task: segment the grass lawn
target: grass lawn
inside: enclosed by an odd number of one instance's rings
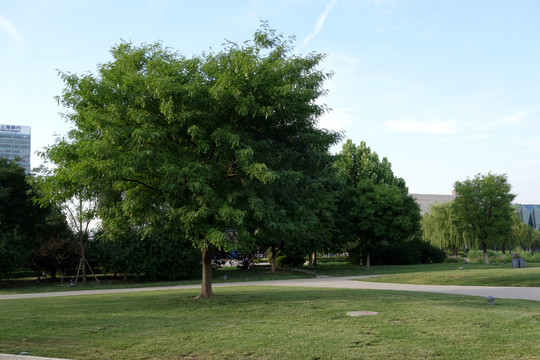
[[[195,300],[196,290],[168,291],[0,301],[0,352],[15,354],[26,351],[35,356],[50,356],[77,359],[413,359],[417,358],[464,359],[537,359],[540,352],[540,308],[538,302],[498,299],[496,306],[488,306],[482,297],[386,291],[264,287],[214,288],[216,298]],[[378,311],[378,316],[350,317],[345,313],[358,310]]]
[[[540,286],[540,269],[531,269],[535,266],[540,268],[540,264],[528,264],[532,268],[519,269],[512,269],[510,264],[503,264],[495,265],[452,263],[408,265],[374,266],[368,268],[346,263],[344,259],[334,261],[326,259],[313,269],[317,275],[337,276],[384,275],[388,276],[374,278],[368,281],[381,282],[419,284],[509,286]],[[191,280],[160,282],[126,281],[106,278],[97,284],[92,277],[88,277],[88,283],[84,284],[79,280],[77,287],[69,287],[69,281],[62,285],[58,282],[43,281],[37,285],[34,278],[27,278],[23,280],[8,280],[0,281],[0,295],[22,293],[68,291],[161,286],[170,286],[200,284],[200,278]],[[306,278],[311,278],[316,275],[284,269],[279,270],[275,273],[270,272],[270,266],[254,266],[250,271],[238,270],[233,267],[217,269],[213,271],[213,283],[248,281],[275,280]],[[306,265],[300,270],[310,270]],[[460,266],[465,270],[458,270]]]
[[[469,269],[496,269],[505,268],[512,269],[510,264],[491,265],[471,263],[465,265],[464,263],[446,263],[426,264],[373,266],[369,267],[353,265],[346,263],[344,259],[341,261],[328,261],[320,262],[314,270],[321,275],[340,276],[372,275],[414,273],[421,272],[436,272],[454,270],[458,270],[460,266]]]
[[[413,284],[434,285],[454,285],[477,286],[513,286],[540,287],[540,268],[524,268],[520,269],[504,268],[479,268],[477,267],[469,268],[469,265],[465,265],[462,270],[432,271],[413,272],[387,275],[374,278],[362,279],[364,281],[391,283]]]
[[[93,290],[123,288],[154,287],[186,285],[198,284],[202,283],[200,277],[192,280],[150,282],[129,280],[125,281],[120,278],[116,279],[106,278],[97,283],[91,275],[87,279],[87,284],[83,284],[80,277],[76,287],[69,287],[69,280],[66,280],[64,284],[60,284],[58,278],[56,281],[46,280],[36,284],[35,278],[30,278],[0,281],[0,295],[23,293],[54,292],[82,290]],[[260,267],[255,267],[248,271],[238,270],[234,267],[218,269],[213,269],[213,283],[225,282],[276,280],[307,278],[315,277],[314,275],[288,270],[279,270],[272,274],[268,266],[262,266]]]

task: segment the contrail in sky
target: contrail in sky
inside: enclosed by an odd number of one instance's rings
[[[310,33],[302,44],[301,47],[302,48],[313,38],[320,32],[328,15],[335,5],[337,1],[338,0],[331,0],[330,2],[326,4],[326,8],[322,14],[319,18],[316,25],[315,29]]]
[[[22,37],[13,24],[6,18],[1,15],[0,16],[0,29],[8,33],[8,34],[14,43],[18,45],[22,43],[23,42],[23,38]]]

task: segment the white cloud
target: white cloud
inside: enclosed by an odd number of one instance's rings
[[[23,40],[22,36],[20,34],[13,24],[12,25],[11,21],[1,15],[0,16],[0,29],[7,33],[13,42],[18,45],[22,44]]]
[[[302,48],[321,31],[325,21],[330,12],[336,4],[337,0],[331,0],[330,2],[326,4],[326,7],[324,11],[318,20],[315,28],[307,37],[302,44],[301,47]]]
[[[455,121],[416,121],[409,118],[405,118],[397,121],[388,121],[383,123],[383,125],[387,130],[395,132],[411,132],[415,133],[436,134],[441,135],[445,134],[449,134],[457,132],[456,125]]]
[[[340,108],[336,108],[332,109],[328,112],[324,113],[319,120],[318,127],[335,131],[342,131],[357,120],[357,116],[358,110],[353,108],[347,108],[344,107]]]

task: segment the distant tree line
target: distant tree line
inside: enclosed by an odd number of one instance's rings
[[[456,182],[455,187],[457,198],[451,202],[432,205],[428,213],[423,216],[422,220],[423,238],[435,245],[455,255],[471,249],[482,249],[485,263],[489,263],[488,250],[500,250],[504,253],[515,248],[530,248],[540,245],[540,233],[523,222],[520,217],[516,207],[511,204],[516,195],[511,193],[511,188],[506,176],[489,173],[485,175],[478,174],[471,179]]]

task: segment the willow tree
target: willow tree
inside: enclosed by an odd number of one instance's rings
[[[58,101],[71,110],[66,116],[75,128],[46,151],[48,157],[59,166],[54,171],[56,176],[66,174],[107,193],[107,200],[98,205],[98,215],[111,227],[135,227],[149,232],[166,218],[174,229],[180,233],[201,251],[203,276],[200,297],[211,297],[211,246],[226,250],[255,240],[255,234],[261,222],[267,229],[300,229],[306,217],[289,217],[278,196],[288,196],[288,203],[297,196],[305,196],[305,192],[291,190],[311,173],[337,137],[334,133],[316,128],[317,119],[327,109],[315,101],[326,93],[322,86],[328,74],[316,69],[324,55],[312,53],[306,56],[293,55],[292,41],[276,33],[264,23],[251,40],[239,45],[228,42],[220,52],[187,58],[158,44],[136,46],[123,42],[112,49],[113,60],[98,66],[97,74],[76,75],[62,72],[65,88]],[[62,154],[75,152],[74,161],[62,162]],[[74,151],[58,151],[66,146]]]
[[[528,224],[524,223],[519,213],[516,207],[512,217],[512,227],[511,231],[506,238],[502,241],[501,248],[504,255],[507,249],[511,250],[516,247],[527,248],[532,244],[534,236],[535,229],[530,227]]]
[[[467,246],[470,247],[475,243],[468,236],[465,230],[465,225],[460,218],[456,217],[451,202],[435,204],[430,206],[429,212],[423,215],[421,222],[423,236],[424,240],[428,241],[434,245],[450,251],[456,255]]]

